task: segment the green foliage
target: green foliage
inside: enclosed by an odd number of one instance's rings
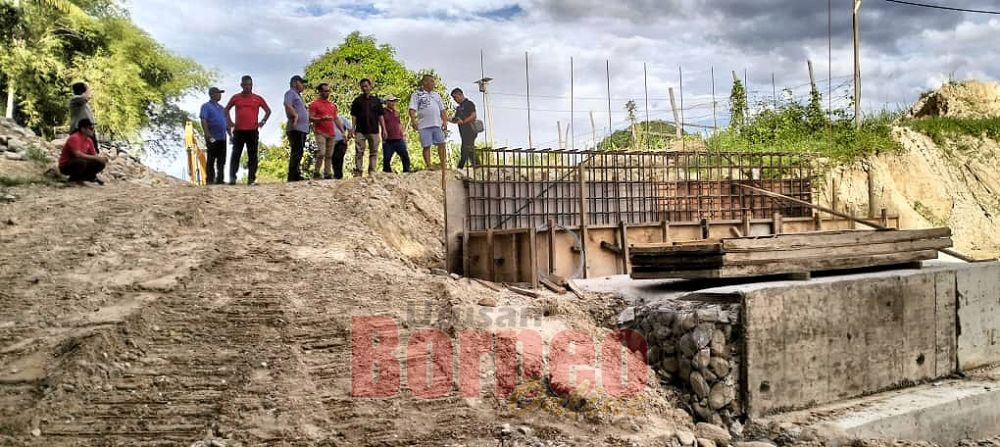
[[[410,97],[419,87],[421,77],[426,73],[435,77],[438,92],[447,106],[450,101],[449,90],[433,70],[425,69],[414,71],[410,70],[397,60],[394,48],[386,44],[379,44],[374,38],[355,31],[346,37],[343,42],[312,61],[303,72],[313,88],[324,82],[329,83],[332,90],[331,99],[338,107],[338,113],[350,117],[350,103],[361,93],[359,83],[363,79],[370,79],[373,84],[372,94],[383,97],[391,94],[399,98],[397,105],[411,158],[413,171],[425,168],[422,158],[418,134],[410,128],[407,110]],[[354,166],[354,151],[353,142],[349,146],[344,166]],[[316,97],[315,89],[308,89],[303,96],[308,103]],[[432,149],[432,163],[438,163],[436,149]],[[398,160],[394,159],[395,171],[401,170]]]
[[[648,149],[658,150],[670,147],[671,143],[676,140],[676,128],[673,124],[660,120],[653,120],[648,122],[644,121],[638,122],[626,129],[614,132],[599,143],[598,147],[605,150],[618,149],[629,149],[633,150]],[[633,144],[634,138],[639,143]]]
[[[731,119],[730,128],[735,129],[742,127],[746,122],[748,111],[747,93],[742,82],[738,79],[734,79],[730,97]]]
[[[944,146],[946,142],[958,136],[985,137],[995,140],[1000,140],[1000,117],[980,118],[961,118],[933,116],[905,121],[903,124],[930,137],[938,146]]]
[[[259,154],[257,178],[261,182],[283,182],[287,179],[289,152],[289,146],[285,143],[277,145],[271,145],[260,143],[259,148]],[[243,166],[245,167],[246,156],[244,153],[243,162]],[[311,171],[304,171],[305,174]]]
[[[177,127],[187,116],[177,113],[177,100],[193,89],[206,87],[213,75],[191,60],[173,55],[130,21],[118,0],[25,0],[15,9],[8,0],[0,0],[0,21],[13,24],[9,31],[0,33],[0,72],[5,80],[4,89],[16,91],[18,118],[40,134],[51,136],[68,121],[67,103],[71,95],[70,85],[77,81],[89,82],[93,91],[92,107],[97,117],[99,133],[117,138],[135,139],[142,130],[162,125]]]
[[[853,120],[848,119],[843,111],[834,111],[834,119],[828,119],[822,112],[820,105],[822,98],[814,88],[808,105],[803,105],[792,99],[790,94],[780,103],[773,107],[762,108],[756,115],[746,117],[741,125],[736,117],[729,128],[720,131],[709,138],[707,142],[709,147],[714,150],[765,152],[769,151],[810,152],[842,162],[846,162],[878,152],[898,150],[899,146],[890,135],[893,123],[899,119],[900,113],[885,111],[866,117],[860,129],[856,129]]]

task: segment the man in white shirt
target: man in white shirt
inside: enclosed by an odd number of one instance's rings
[[[433,75],[423,75],[421,82],[422,88],[411,95],[409,107],[409,113],[413,129],[419,132],[425,166],[431,169],[430,150],[431,145],[437,145],[442,169],[447,169],[447,162],[445,140],[445,132],[447,128],[448,119],[444,104],[440,95],[434,91],[435,81]]]

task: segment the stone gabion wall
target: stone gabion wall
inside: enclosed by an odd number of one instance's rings
[[[637,331],[644,336],[648,345],[647,361],[663,380],[679,388],[687,399],[692,413],[699,420],[741,431],[742,405],[739,399],[740,361],[741,349],[740,304],[721,304],[671,300],[640,307],[627,309],[619,320],[620,326]]]

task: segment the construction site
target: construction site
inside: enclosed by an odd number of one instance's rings
[[[9,180],[0,197],[0,445],[126,445],[245,446],[260,445],[595,446],[1000,445],[1000,242],[995,238],[1000,144],[984,135],[941,144],[905,126],[892,130],[903,149],[841,166],[805,152],[738,152],[676,147],[637,151],[481,148],[477,168],[245,187],[204,187],[157,173],[124,154],[112,154],[104,187],[73,187],[47,179],[62,142],[49,142],[6,120],[0,126],[0,172]],[[993,94],[976,98],[986,109],[1000,103],[1000,86],[984,83]],[[317,232],[317,216],[331,216],[327,229]],[[956,88],[943,90],[936,105],[945,104]],[[976,147],[975,155],[954,148]]]

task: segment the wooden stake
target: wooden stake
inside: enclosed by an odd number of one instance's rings
[[[623,265],[623,274],[629,274],[631,270],[630,260],[629,245],[627,231],[627,224],[622,220],[619,224],[620,247],[622,251]]]
[[[862,0],[854,0],[853,13],[853,34],[854,56],[854,85],[855,125],[857,129],[861,128],[862,119],[861,110],[861,97],[860,38],[860,9]]]
[[[593,111],[590,111],[589,113],[592,130],[592,139],[593,150],[597,150],[598,148],[596,125]]]
[[[488,259],[487,257],[488,269],[488,279],[492,282],[496,282],[497,277],[496,272],[495,245],[495,239],[492,227],[487,229],[487,251]]]
[[[539,272],[537,250],[537,233],[535,228],[528,229],[529,256],[530,256],[529,262],[531,273],[529,279],[533,288],[538,288],[538,276]]]
[[[555,224],[554,220],[550,219],[548,221],[548,249],[549,253],[548,260],[548,273],[551,275],[555,273],[556,265],[555,240],[556,233],[555,230]]]
[[[525,52],[525,63],[526,85],[527,118],[528,143],[528,148],[530,149],[534,148],[533,143],[532,137],[531,114],[530,91],[529,62],[529,57],[528,52]]]
[[[674,118],[676,138],[680,140],[683,138],[681,125],[680,120],[681,120],[679,112],[677,106],[676,102],[673,88],[669,88],[669,96]]]
[[[779,212],[775,212],[773,216],[773,234],[778,235],[783,233],[783,215]]]

